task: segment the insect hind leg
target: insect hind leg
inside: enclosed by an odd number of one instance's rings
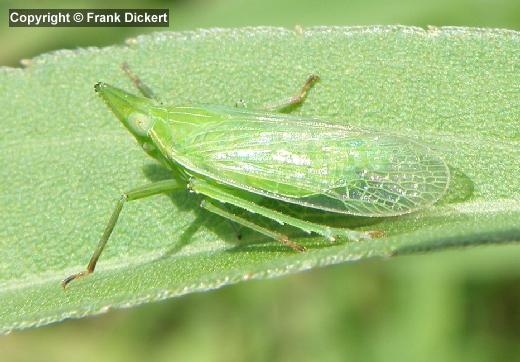
[[[362,232],[348,229],[331,227],[303,220],[269,208],[262,206],[231,193],[227,190],[200,179],[190,179],[189,188],[196,192],[223,203],[227,203],[255,214],[259,215],[275,221],[281,224],[286,224],[297,228],[307,233],[315,233],[323,236],[331,241],[335,241],[336,237],[341,237],[353,241],[371,238],[378,235],[371,232]],[[278,239],[276,236],[272,238]]]
[[[201,202],[201,207],[209,211],[225,218],[230,221],[237,223],[240,225],[247,227],[264,235],[274,239],[289,247],[295,251],[300,252],[304,251],[306,249],[300,245],[289,240],[287,236],[268,229],[263,227],[243,218],[229,212],[218,206],[213,202],[207,199],[206,199]]]

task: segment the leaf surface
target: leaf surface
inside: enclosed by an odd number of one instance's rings
[[[0,135],[0,301],[0,331],[4,332],[102,312],[112,308],[127,307],[197,291],[204,291],[244,280],[269,278],[342,262],[466,246],[520,241],[520,33],[505,30],[456,28],[364,27],[322,27],[295,31],[277,28],[252,28],[157,34],[131,39],[126,46],[66,50],[37,56],[26,69],[0,68],[0,117],[3,126]],[[93,85],[100,80],[131,91],[132,85],[119,68],[125,60],[166,104],[187,105],[200,102],[232,105],[242,98],[252,107],[292,95],[310,73],[319,74],[322,80],[310,91],[307,102],[293,112],[401,135],[433,148],[448,164],[453,175],[447,195],[434,207],[404,216],[384,219],[348,218],[345,223],[360,229],[385,231],[383,238],[357,243],[341,242],[336,245],[288,229],[294,240],[306,245],[310,251],[298,254],[245,229],[243,240],[238,241],[231,224],[198,208],[199,197],[184,191],[127,204],[95,274],[71,284],[65,293],[58,284],[66,276],[85,268],[119,193],[140,185],[168,177],[168,172],[146,156],[93,91]]]

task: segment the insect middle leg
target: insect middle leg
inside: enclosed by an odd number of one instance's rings
[[[62,282],[62,286],[65,288],[71,281],[87,275],[93,272],[101,254],[116,224],[123,206],[126,202],[144,198],[163,193],[185,188],[187,186],[174,179],[169,180],[163,180],[139,187],[122,194],[120,198],[117,202],[112,214],[99,241],[98,245],[91,258],[86,270],[72,275],[66,278]]]
[[[330,241],[334,241],[336,237],[343,237],[355,241],[362,239],[370,239],[373,233],[369,232],[363,232],[347,229],[330,227],[325,225],[318,224],[293,217],[272,209],[267,208],[235,195],[224,189],[200,179],[191,179],[188,187],[194,191],[215,200],[233,205],[253,213],[258,214],[282,224],[287,224],[300,229],[305,232],[310,233],[316,233],[325,237]]]
[[[274,102],[266,104],[260,108],[269,111],[275,111],[279,112],[291,106],[297,105],[302,103],[305,99],[307,93],[314,84],[320,79],[318,75],[311,74],[308,78],[300,90],[298,94],[289,98]]]

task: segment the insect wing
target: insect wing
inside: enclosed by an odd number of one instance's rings
[[[174,160],[193,172],[228,185],[276,199],[318,209],[347,214],[367,216],[388,216],[408,213],[431,205],[443,195],[449,182],[449,171],[444,161],[422,145],[401,137],[368,130],[288,115],[270,114],[232,109],[227,110],[204,108],[204,118],[194,118],[190,121],[178,122],[179,116],[171,124],[176,139],[169,152]]]

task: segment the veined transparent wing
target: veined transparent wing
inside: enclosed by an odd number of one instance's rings
[[[179,122],[179,116],[172,112],[171,125],[175,140],[171,150],[172,158],[193,172],[228,185],[276,199],[308,207],[340,213],[365,216],[389,216],[407,213],[430,206],[446,192],[450,176],[446,163],[428,148],[402,137],[384,133],[289,115],[271,114],[219,107],[205,108],[210,116],[206,121]]]

